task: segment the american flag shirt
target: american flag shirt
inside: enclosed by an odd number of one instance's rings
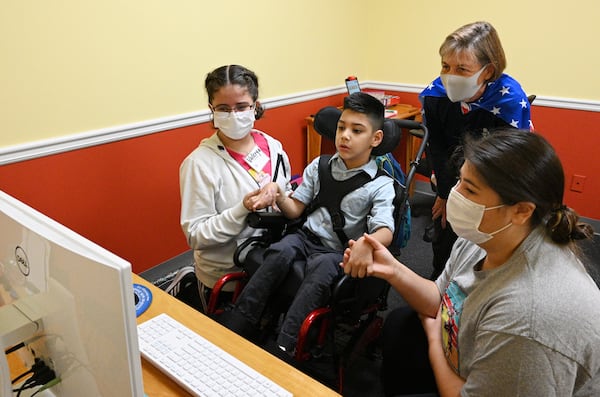
[[[497,80],[487,83],[487,86],[482,96],[474,102],[461,102],[461,111],[465,114],[478,109],[482,109],[493,114],[515,128],[520,129],[534,130],[531,118],[530,105],[527,96],[517,81],[507,74],[502,74]],[[439,76],[420,93],[419,98],[422,104],[424,103],[424,98],[429,96],[434,97],[443,97],[447,96],[445,88]]]

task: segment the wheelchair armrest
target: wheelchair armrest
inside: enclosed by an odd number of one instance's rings
[[[253,212],[248,214],[246,221],[250,227],[256,228],[265,229],[264,235],[266,240],[273,242],[278,240],[285,234],[292,230],[301,226],[305,219],[303,216],[293,219],[286,218],[282,213],[276,212]]]
[[[250,250],[256,246],[264,245],[269,241],[263,236],[254,236],[248,238],[237,247],[234,253],[233,262],[237,267],[244,268],[244,263],[246,256]]]
[[[276,228],[283,228],[292,221],[279,212],[250,212],[247,217],[247,221],[248,225],[254,228],[265,228],[269,229]]]
[[[348,292],[346,291],[351,288],[350,286],[352,282],[354,279],[346,274],[344,274],[344,275],[340,277],[334,285],[332,291],[332,296],[334,300],[339,297],[340,297]]]
[[[358,318],[364,309],[373,305],[384,307],[386,306],[387,294],[389,290],[389,284],[385,280],[372,277],[358,278],[354,278],[345,274],[334,284],[332,292],[332,308],[335,313],[342,314],[350,318]]]

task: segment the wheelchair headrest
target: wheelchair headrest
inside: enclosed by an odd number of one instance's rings
[[[328,106],[318,111],[315,115],[313,125],[315,130],[322,136],[331,140],[335,140],[337,124],[342,112],[340,109],[332,106]],[[383,127],[383,139],[379,146],[373,148],[372,155],[376,156],[385,154],[393,151],[400,142],[401,134],[401,129],[392,119],[385,119]]]

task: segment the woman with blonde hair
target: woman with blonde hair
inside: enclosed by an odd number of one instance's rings
[[[460,148],[465,135],[470,134],[479,136],[500,127],[510,127],[518,129],[533,130],[530,113],[530,105],[527,96],[515,79],[503,72],[506,67],[506,57],[497,32],[489,22],[476,22],[461,27],[446,37],[439,50],[441,61],[441,74],[420,93],[420,99],[423,105],[424,121],[430,132],[428,157],[435,176],[437,197],[432,208],[432,217],[435,232],[431,235],[433,252],[433,272],[430,279],[435,279],[442,271],[457,235],[446,225],[446,203],[450,189],[456,182],[458,171],[453,160],[456,156],[460,157]]]

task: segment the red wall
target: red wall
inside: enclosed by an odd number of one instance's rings
[[[187,250],[187,245],[179,225],[179,193],[178,170],[180,162],[212,131],[208,124],[203,124],[21,162],[0,166],[0,189],[17,198],[132,263],[134,272],[138,273],[167,260]],[[600,219],[600,184],[598,176],[600,169],[597,150],[600,145],[600,132],[594,127],[600,124],[600,113],[547,108],[533,106],[535,128],[554,144],[564,164],[568,185],[573,174],[586,176],[583,194],[566,191],[565,202],[589,218]],[[256,127],[265,131],[282,141],[291,161],[293,173],[301,173],[306,164],[305,117],[328,105],[341,106],[342,95],[267,110],[264,117],[256,123]],[[399,93],[403,102],[418,105],[416,94]],[[402,147],[397,152],[401,160],[404,151]]]
[[[600,113],[595,112],[560,109],[538,106],[534,105],[532,111],[533,121],[536,131],[546,137],[555,148],[563,164],[566,186],[564,200],[565,204],[577,210],[581,216],[594,219],[600,219]],[[583,186],[583,192],[577,192],[570,189],[574,175],[586,176]]]
[[[0,189],[100,245],[131,262],[134,272],[138,273],[165,261],[187,250],[187,245],[179,224],[179,191],[178,170],[181,162],[212,130],[208,123],[164,132],[11,164],[0,166]],[[305,165],[306,153],[305,117],[324,106],[341,104],[341,95],[267,110],[263,118],[256,123],[256,127],[269,133],[282,141],[290,158],[293,173],[301,173]]]

